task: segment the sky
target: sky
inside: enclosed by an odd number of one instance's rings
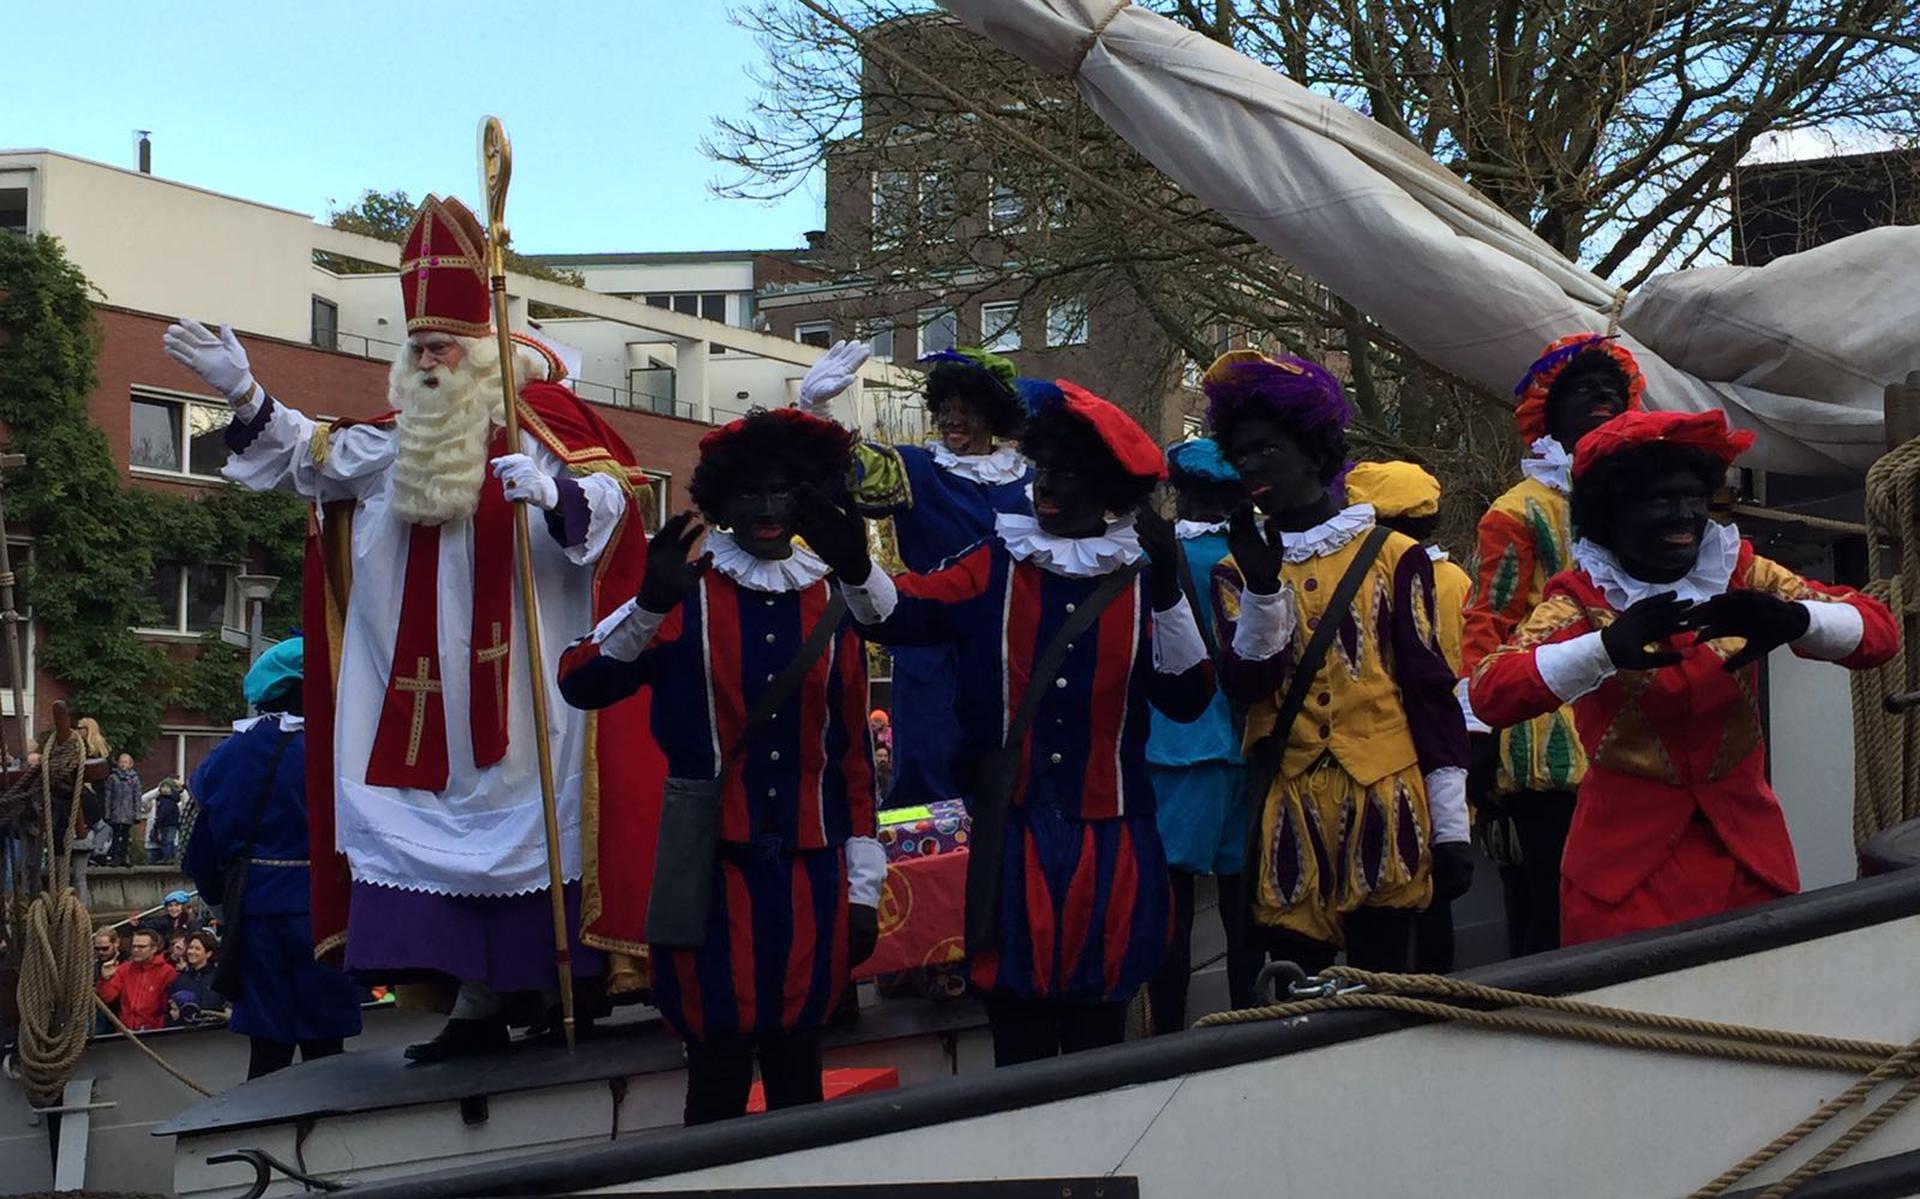
[[[479,209],[475,143],[481,117],[499,115],[513,144],[514,166],[507,216],[516,249],[529,253],[795,247],[823,221],[819,181],[774,204],[716,198],[709,185],[727,170],[699,151],[717,116],[744,117],[758,89],[747,73],[762,57],[751,35],[729,23],[727,0],[492,0],[441,6],[334,0],[318,4],[260,0],[255,3],[141,4],[115,0],[14,0],[3,5],[8,44],[38,52],[8,54],[6,98],[0,101],[0,149],[43,148],[131,168],[135,129],[151,129],[155,175],[323,217],[331,199],[344,207],[367,189],[458,195]]]

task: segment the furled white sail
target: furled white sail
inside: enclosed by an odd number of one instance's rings
[[[1073,75],[1080,94],[1126,141],[1181,185],[1283,257],[1348,300],[1429,361],[1497,393],[1506,394],[1547,341],[1570,332],[1607,330],[1615,289],[1555,250],[1411,144],[1358,112],[1309,90],[1218,43],[1124,0],[939,0],[965,24],[1043,72]],[[1647,369],[1649,404],[1672,410],[1724,409],[1732,422],[1759,435],[1753,465],[1819,476],[1860,473],[1882,449],[1881,387],[1920,365],[1920,228],[1891,228],[1845,240],[1759,268],[1714,268],[1681,272],[1651,281],[1624,309],[1622,335]]]

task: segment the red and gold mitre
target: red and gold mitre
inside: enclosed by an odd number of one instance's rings
[[[416,213],[404,239],[400,275],[408,333],[430,331],[469,337],[487,336],[491,331],[490,295],[485,256],[486,236],[474,214],[456,199],[428,195]]]

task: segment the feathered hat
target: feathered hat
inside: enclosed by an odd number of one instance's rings
[[[1581,438],[1574,455],[1572,474],[1577,481],[1599,463],[1621,453],[1661,444],[1680,446],[1699,451],[1728,466],[1754,444],[1755,434],[1745,430],[1732,430],[1721,410],[1693,413],[1632,411],[1616,417]]]
[[[1338,380],[1323,367],[1304,358],[1289,356],[1273,357],[1251,350],[1233,350],[1219,356],[1204,373],[1200,385],[1208,400],[1207,423],[1216,435],[1242,416],[1264,414],[1298,428],[1315,428],[1333,425],[1344,428],[1351,422],[1351,409]]]
[[[1547,434],[1546,411],[1548,394],[1554,382],[1563,375],[1573,361],[1589,351],[1604,353],[1621,370],[1627,382],[1627,411],[1641,409],[1646,380],[1634,357],[1614,336],[1584,333],[1565,336],[1553,341],[1528,370],[1513,391],[1519,399],[1515,414],[1520,437],[1527,446]]]
[[[1125,473],[1137,479],[1157,482],[1167,477],[1166,459],[1159,446],[1133,418],[1114,404],[1067,380],[1057,379],[1050,384],[1040,380],[1027,381],[1025,391],[1035,415],[1057,409],[1064,411],[1091,429]]]

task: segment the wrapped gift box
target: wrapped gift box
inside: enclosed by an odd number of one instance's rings
[[[925,806],[885,810],[880,813],[877,837],[891,861],[949,853],[966,847],[970,839],[971,821],[961,800],[943,800]]]

